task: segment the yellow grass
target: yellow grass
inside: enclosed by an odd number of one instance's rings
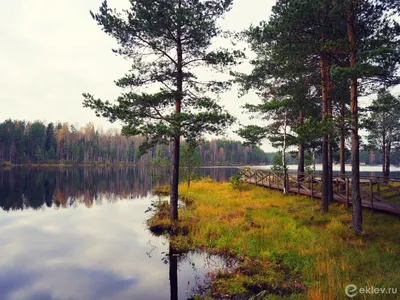
[[[206,249],[211,252],[231,255],[239,258],[241,262],[237,268],[228,274],[219,273],[213,285],[209,295],[237,294],[246,297],[265,289],[272,298],[280,294],[292,298],[323,299],[345,299],[344,289],[349,284],[354,284],[360,287],[371,286],[400,288],[400,217],[364,211],[364,236],[356,236],[350,228],[351,210],[339,204],[332,204],[327,214],[322,215],[319,211],[319,201],[301,196],[284,196],[280,192],[250,185],[245,191],[239,192],[232,189],[228,183],[218,183],[207,179],[193,183],[189,189],[184,185],[180,185],[180,195],[191,203],[186,209],[180,211],[180,221],[173,227],[185,229],[186,235],[171,236],[171,243],[183,249]],[[168,213],[156,214],[149,222],[150,227],[160,224],[168,225]],[[387,295],[378,295],[377,298],[386,299]],[[162,207],[168,211],[168,204]]]

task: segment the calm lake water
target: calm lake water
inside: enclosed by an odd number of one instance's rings
[[[206,285],[209,273],[228,266],[223,259],[203,253],[191,253],[183,257],[173,255],[166,238],[153,236],[147,229],[145,223],[152,213],[145,213],[151,202],[159,199],[150,193],[154,183],[145,170],[132,168],[127,169],[109,168],[69,168],[61,169],[16,168],[0,171],[0,300],[17,299],[41,300],[52,299],[155,299],[189,299],[198,291],[200,287]],[[219,180],[225,180],[236,171],[228,168],[217,172],[210,169],[201,171]]]
[[[206,285],[210,274],[221,268],[229,267],[228,263],[221,258],[201,253],[190,253],[185,256],[175,256],[166,238],[153,236],[147,229],[145,223],[152,213],[145,213],[153,201],[159,200],[151,193],[152,187],[161,182],[154,182],[146,170],[137,168],[66,168],[62,169],[14,168],[10,170],[0,170],[0,300],[27,299],[31,300],[64,299],[94,300],[101,299],[152,299],[189,299]],[[225,181],[237,171],[237,168],[202,168],[200,173],[220,181]],[[375,170],[364,170],[364,174],[380,174]]]

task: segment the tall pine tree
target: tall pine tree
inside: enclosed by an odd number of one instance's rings
[[[178,193],[180,146],[182,136],[188,142],[194,143],[206,133],[218,134],[235,120],[216,102],[215,98],[207,96],[212,92],[219,93],[230,86],[225,82],[214,80],[203,80],[196,75],[196,69],[213,66],[215,70],[235,64],[236,58],[241,56],[240,52],[223,49],[211,50],[212,39],[224,33],[217,25],[217,21],[231,8],[232,0],[211,1],[189,0],[130,0],[130,9],[120,12],[110,9],[105,0],[97,13],[91,13],[93,17],[106,33],[116,39],[120,47],[114,52],[132,61],[132,67],[128,74],[116,82],[118,86],[127,90],[117,100],[117,104],[113,104],[96,99],[90,94],[84,94],[84,105],[95,110],[97,114],[108,118],[112,121],[121,120],[124,124],[123,133],[127,135],[143,135],[147,140],[139,147],[142,154],[158,143],[173,143],[173,162],[171,179],[170,214],[171,221],[178,220]],[[140,88],[147,88],[156,92],[140,93]]]

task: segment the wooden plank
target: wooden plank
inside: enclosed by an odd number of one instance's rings
[[[373,183],[371,179],[370,182],[370,190],[371,204],[371,208],[373,211],[374,207],[374,203],[373,202],[374,198]]]
[[[348,208],[350,203],[349,198],[349,188],[350,190],[349,184],[349,180],[347,177],[346,182],[346,205]]]
[[[375,210],[388,212],[398,214],[400,214],[400,205],[387,202],[379,195],[389,192],[395,192],[395,194],[386,198],[400,197],[400,189],[391,186],[383,191],[381,190],[380,186],[388,187],[388,185],[376,179],[369,178],[363,180],[363,185],[361,190],[362,196],[362,207],[371,208]],[[274,172],[267,172],[263,170],[255,171],[249,169],[240,171],[242,175],[247,175],[246,182],[278,190],[282,190],[284,181],[283,174],[278,174]],[[307,178],[303,177],[303,181],[299,180],[298,176],[295,181],[292,174],[287,174],[288,188],[289,192],[308,196],[316,198],[322,198],[322,192],[315,189],[315,183],[318,185],[321,181],[321,177],[308,176]],[[341,190],[334,194],[334,201],[345,203],[348,207],[351,203],[350,198],[350,178],[346,177],[342,179],[337,176],[334,180],[336,186],[339,186],[345,182],[346,194],[341,194]],[[377,191],[374,191],[374,184],[377,184]],[[289,183],[296,183],[295,187]]]
[[[393,199],[399,197],[400,197],[400,193],[398,193],[393,195],[387,196],[383,199],[388,200]]]
[[[311,179],[311,197],[314,197],[314,177],[312,174]]]

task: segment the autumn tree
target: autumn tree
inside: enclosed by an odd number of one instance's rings
[[[228,86],[226,82],[211,80],[202,80],[195,72],[197,68],[211,67],[215,70],[235,64],[236,58],[242,55],[236,51],[230,53],[226,49],[210,50],[213,38],[221,35],[222,31],[217,25],[217,21],[231,8],[232,0],[219,1],[167,0],[150,1],[146,0],[130,0],[130,9],[118,12],[110,8],[105,0],[97,13],[91,13],[93,17],[106,33],[113,37],[120,46],[114,52],[132,61],[132,68],[128,74],[116,82],[118,86],[127,90],[117,100],[116,104],[96,99],[91,94],[84,94],[84,105],[95,110],[97,115],[106,117],[111,121],[121,120],[124,124],[123,133],[127,135],[142,135],[147,138],[139,148],[142,154],[158,143],[173,143],[173,154],[170,205],[171,209],[170,216],[171,221],[178,220],[178,190],[180,149],[181,137],[190,142],[196,141],[205,133],[218,134],[235,120],[207,93],[224,91]],[[151,92],[140,92],[147,87],[152,87]]]

